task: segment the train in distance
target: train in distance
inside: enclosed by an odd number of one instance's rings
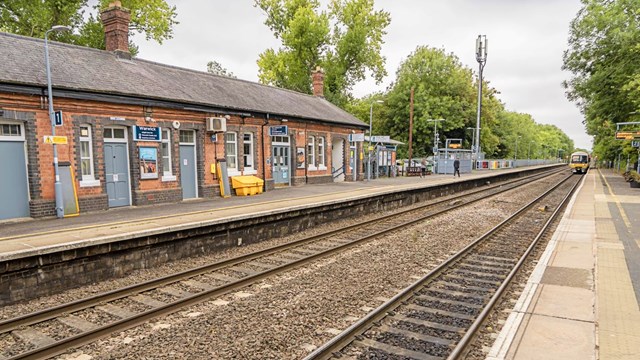
[[[590,163],[591,159],[590,155],[586,152],[582,151],[571,153],[569,165],[573,172],[578,174],[582,174],[586,173],[589,168]]]

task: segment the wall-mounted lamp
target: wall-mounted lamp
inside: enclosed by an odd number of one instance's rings
[[[145,120],[145,122],[149,123],[150,122],[155,122],[152,117],[153,113],[153,108],[150,106],[144,106],[143,109],[144,116]]]
[[[280,121],[284,122],[288,122],[288,119],[283,119]]]

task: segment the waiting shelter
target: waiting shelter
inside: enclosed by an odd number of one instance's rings
[[[472,167],[472,154],[470,149],[459,149],[441,148],[435,156],[436,162],[436,174],[454,174],[454,169],[453,165],[456,158],[460,161],[460,168],[459,166],[460,173],[471,173]]]

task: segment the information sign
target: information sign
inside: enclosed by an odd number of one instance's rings
[[[54,114],[54,118],[55,126],[63,126],[63,120],[62,111],[55,111]]]
[[[371,142],[389,142],[390,140],[390,136],[372,136],[371,138]]]
[[[358,133],[354,134],[349,134],[349,142],[362,142],[365,140],[364,133]]]
[[[161,141],[160,136],[160,127],[134,126],[134,141],[154,141],[158,142]]]
[[[288,126],[286,125],[279,125],[277,126],[270,126],[269,129],[269,135],[272,136],[287,136],[288,134]]]
[[[640,131],[617,131],[615,135],[615,138],[619,140],[629,140],[640,139]]]
[[[43,140],[45,144],[50,144],[65,145],[68,143],[67,138],[66,136],[44,136]]]

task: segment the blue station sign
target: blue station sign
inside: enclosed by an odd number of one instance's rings
[[[273,126],[269,127],[269,135],[272,136],[287,136],[288,134],[288,126],[286,125],[279,125],[277,126]]]
[[[134,126],[134,141],[154,141],[158,142],[161,141],[160,132],[160,127]]]

